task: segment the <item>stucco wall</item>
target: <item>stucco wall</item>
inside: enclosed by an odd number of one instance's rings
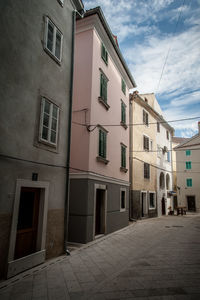
[[[0,162],[0,176],[1,180],[0,193],[0,209],[1,213],[0,222],[0,230],[3,235],[3,251],[0,255],[1,274],[6,267],[6,263],[9,243],[9,228],[15,196],[16,179],[32,180],[32,173],[38,173],[38,181],[50,182],[50,190],[48,202],[49,214],[47,228],[47,235],[52,228],[51,213],[55,210],[59,211],[59,221],[63,213],[65,197],[66,173],[64,168],[57,168],[43,165],[43,163],[52,165],[65,166],[67,157],[68,127],[69,99],[71,60],[72,24],[72,6],[70,1],[65,1],[63,8],[57,0],[50,3],[46,0],[36,1],[1,1],[0,8],[0,33],[1,37],[0,58],[1,69],[0,76],[0,116],[1,120],[0,127],[0,152],[2,156]],[[54,149],[39,142],[39,129],[41,98],[43,96],[47,97],[60,107],[58,147]],[[53,60],[43,49],[44,40],[45,16],[49,16],[63,34],[62,60],[60,65]],[[61,254],[61,245],[63,241],[63,220],[59,225],[55,227],[54,235],[50,239],[54,239],[49,256]],[[5,155],[16,158],[16,159],[5,158]],[[52,218],[57,220],[57,214]],[[35,161],[42,165],[34,164]]]

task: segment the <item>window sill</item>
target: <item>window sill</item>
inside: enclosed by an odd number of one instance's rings
[[[106,110],[109,110],[110,106],[100,97],[98,97],[99,102],[104,106]]]
[[[127,123],[121,122],[120,121],[120,125],[123,127],[125,128],[123,129],[127,129],[129,127],[125,124]]]
[[[100,156],[98,156],[96,157],[97,161],[101,162],[107,165],[109,162],[110,161]]]
[[[123,167],[120,167],[120,171],[126,173],[127,173],[128,169]]]
[[[60,67],[61,65],[61,60],[58,59],[54,54],[50,52],[51,51],[47,49],[49,48],[44,47],[44,51],[56,62]]]
[[[149,207],[149,210],[155,210],[157,208],[155,207]]]

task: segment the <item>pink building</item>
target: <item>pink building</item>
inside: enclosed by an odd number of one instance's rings
[[[75,51],[74,92],[73,104],[70,171],[70,197],[69,220],[69,241],[87,243],[99,235],[109,233],[128,225],[129,196],[129,127],[125,124],[129,124],[129,89],[134,88],[136,85],[118,47],[116,39],[112,34],[100,7],[87,11],[83,19],[77,20],[76,28]]]

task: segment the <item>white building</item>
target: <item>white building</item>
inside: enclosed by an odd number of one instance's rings
[[[199,177],[200,171],[200,122],[198,122],[198,134],[197,134],[188,140],[179,145],[175,147],[177,163],[176,165],[177,173],[177,194],[178,206],[185,206],[188,211],[193,211],[200,212],[200,175]]]

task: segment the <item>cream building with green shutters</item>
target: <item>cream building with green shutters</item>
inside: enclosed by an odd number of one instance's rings
[[[200,212],[200,153],[200,121],[198,124],[198,132],[196,135],[174,148],[176,152],[176,157],[177,187],[177,198],[179,206],[185,206],[188,211]]]

